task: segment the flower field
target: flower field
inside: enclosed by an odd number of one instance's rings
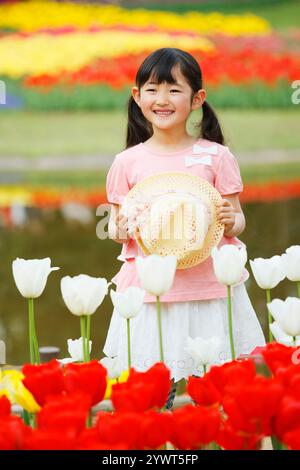
[[[234,107],[291,106],[291,83],[300,77],[300,31],[295,29],[280,33],[274,30],[265,19],[250,13],[238,15],[192,11],[181,14],[169,11],[150,10],[138,8],[129,10],[113,5],[101,5],[28,1],[0,5],[0,77],[7,83],[8,91],[19,99],[19,105],[31,109],[121,109],[127,100],[129,89],[133,84],[137,68],[150,51],[162,47],[177,47],[191,52],[199,63],[203,71],[205,87],[212,93],[210,101],[217,106]]]
[[[42,365],[25,365],[21,374],[15,371],[3,372],[7,376],[0,377],[0,381],[16,390],[14,399],[24,406],[24,421],[11,413],[11,394],[4,390],[0,399],[0,450],[54,450],[65,449],[100,450],[165,449],[168,442],[176,449],[189,449],[260,450],[264,436],[271,436],[276,449],[299,450],[299,393],[297,387],[299,380],[299,360],[292,362],[292,358],[298,355],[297,348],[271,343],[262,352],[269,371],[268,378],[256,372],[253,360],[233,361],[222,366],[214,366],[202,377],[189,377],[187,392],[194,402],[172,412],[161,410],[167,397],[170,384],[169,371],[162,363],[157,363],[145,373],[139,373],[132,369],[127,382],[113,385],[111,397],[115,412],[99,412],[92,423],[88,418],[91,407],[103,399],[106,389],[107,373],[104,367],[96,361],[83,364],[70,364],[64,367],[54,360]],[[30,427],[30,415],[35,416],[34,425]]]

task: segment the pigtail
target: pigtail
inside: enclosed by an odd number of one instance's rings
[[[224,138],[219,121],[212,107],[205,100],[202,106],[203,116],[202,120],[200,124],[201,128],[201,136],[205,139],[224,145]]]
[[[153,133],[151,124],[147,121],[139,107],[131,95],[128,102],[128,122],[127,127],[126,148],[134,146],[149,139]]]

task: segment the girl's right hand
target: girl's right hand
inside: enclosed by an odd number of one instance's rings
[[[134,235],[129,232],[128,227],[129,229],[128,222],[128,217],[123,214],[119,212],[116,218],[116,224],[118,231],[118,238],[120,239],[124,239],[128,240],[128,238],[134,239],[140,237],[140,233],[138,227],[136,227]]]
[[[123,239],[125,240],[129,238],[128,229],[128,218],[123,214],[119,212],[116,218],[116,222],[117,232],[118,239]]]

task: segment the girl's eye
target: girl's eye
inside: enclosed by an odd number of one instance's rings
[[[180,90],[172,89],[172,90],[169,91],[173,92],[180,92]]]
[[[155,89],[148,89],[145,91],[155,91]]]

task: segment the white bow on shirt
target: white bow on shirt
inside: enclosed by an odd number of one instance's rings
[[[195,154],[206,153],[214,155],[217,155],[218,151],[217,145],[209,146],[211,147],[206,147],[195,144],[193,147],[193,153]]]
[[[212,155],[207,155],[209,156],[206,156],[198,158],[191,156],[185,156],[185,166],[188,167],[198,163],[200,163],[211,166],[212,165],[211,156]]]

